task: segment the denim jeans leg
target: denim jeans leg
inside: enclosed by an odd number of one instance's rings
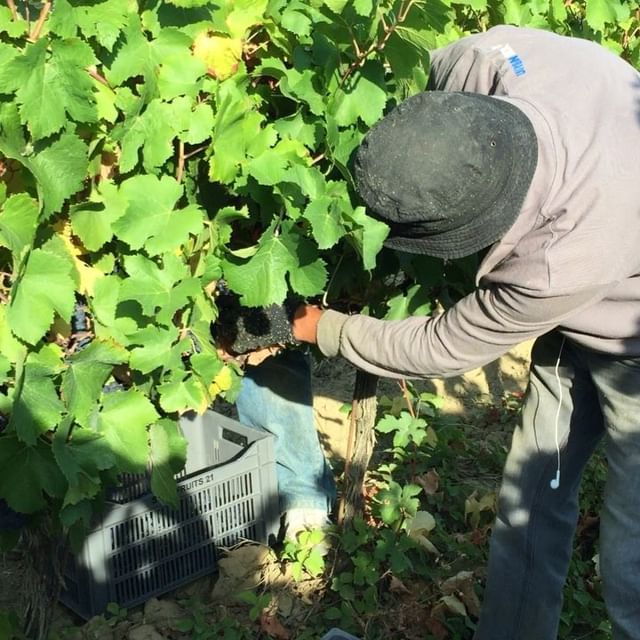
[[[578,489],[583,469],[603,433],[602,419],[595,388],[580,355],[569,342],[563,342],[558,334],[552,333],[537,340],[533,350],[530,377],[521,423],[515,431],[505,467],[499,498],[496,522],[491,537],[487,581],[479,623],[474,638],[478,640],[556,640],[562,605],[562,594],[572,550],[572,545],[578,513]],[[558,416],[558,441],[561,448],[559,488],[551,488],[550,483],[556,476],[557,464],[556,441],[556,416]],[[556,378],[556,364],[562,345],[562,355]]]
[[[329,511],[335,499],[335,485],[332,471],[324,456],[315,426],[312,399],[310,359],[301,351],[289,350],[269,358],[259,365],[247,367],[239,396],[236,402],[240,423],[272,433],[275,438],[275,453],[281,512],[294,508],[317,508]]]
[[[624,359],[594,354],[590,357],[592,374],[600,395],[606,430],[605,445],[608,467],[600,529],[600,564],[605,602],[612,625],[614,640],[640,640],[640,358]]]

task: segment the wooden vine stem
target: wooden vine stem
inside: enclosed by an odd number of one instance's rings
[[[64,567],[69,554],[69,547],[67,537],[56,534],[56,527],[49,516],[43,516],[37,523],[26,528],[22,533],[20,544],[21,558],[23,565],[23,586],[21,594],[21,606],[24,623],[24,636],[30,640],[47,640],[57,601],[64,583],[63,578]]]
[[[344,487],[338,510],[338,521],[340,525],[348,524],[357,516],[363,513],[364,504],[363,487],[366,473],[373,453],[375,442],[375,426],[377,407],[377,400],[376,396],[378,377],[372,374],[357,370],[354,389],[347,451],[344,476]]]

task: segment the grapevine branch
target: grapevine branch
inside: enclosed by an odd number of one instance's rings
[[[18,13],[14,0],[7,0],[7,4],[12,16],[13,21],[17,21],[19,16],[18,17]]]
[[[351,64],[342,76],[339,87],[342,87],[346,81],[356,69],[360,68],[371,54],[382,51],[397,28],[406,20],[410,10],[418,0],[406,0],[399,12],[396,20],[392,25],[388,25],[383,16],[381,19],[383,30],[383,34],[381,38],[370,45],[366,50],[362,51],[354,40],[354,47],[356,54],[356,58]]]
[[[43,3],[38,19],[34,27],[29,36],[29,40],[36,41],[39,37],[44,24],[51,9],[52,4],[51,0]]]
[[[402,392],[402,394],[406,402],[411,417],[415,419],[416,415],[411,398],[411,395],[408,388],[407,383],[405,379],[401,379],[398,383]]]
[[[104,76],[99,73],[95,65],[85,68],[90,76],[97,81],[111,89],[112,89],[109,83]]]
[[[184,172],[185,160],[185,150],[183,141],[178,141],[178,158],[176,172],[176,182],[181,183],[183,176]]]

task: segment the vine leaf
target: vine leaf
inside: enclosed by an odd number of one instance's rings
[[[49,42],[44,38],[28,46],[23,54],[15,58],[7,68],[12,74],[12,83],[15,90],[22,122],[26,124],[34,139],[38,140],[60,131],[65,125],[68,117],[79,122],[95,122],[97,118],[92,82],[84,68],[95,63],[95,57],[90,46],[78,39],[54,40]]]
[[[197,93],[200,87],[195,80],[204,74],[206,69],[203,63],[192,56],[190,48],[192,41],[189,36],[175,28],[162,28],[153,41],[149,41],[137,15],[132,12],[126,31],[125,45],[118,51],[110,69],[106,73],[106,78],[112,86],[118,86],[131,77],[143,76],[150,96],[155,97],[161,87],[163,97],[172,97],[186,91],[194,97]],[[179,88],[173,86],[177,82]]]
[[[129,277],[122,281],[119,294],[121,300],[133,300],[138,302],[144,314],[148,316],[156,315],[156,323],[168,325],[171,321],[174,313],[185,305],[191,297],[197,295],[201,287],[198,279],[188,277],[188,270],[179,258],[171,254],[166,254],[163,258],[163,268],[141,255],[128,256],[125,260],[125,266]]]
[[[230,288],[240,294],[242,304],[249,307],[266,306],[273,303],[280,304],[287,296],[287,273],[294,291],[304,296],[311,296],[321,292],[325,284],[327,276],[325,264],[318,256],[315,247],[305,238],[293,229],[293,222],[287,221],[282,226],[278,234],[274,234],[273,229],[267,230],[262,236],[255,254],[246,261],[231,255],[223,262],[224,276]]]
[[[134,249],[146,248],[152,256],[175,249],[186,241],[190,233],[196,233],[201,230],[204,218],[202,210],[194,204],[178,211],[174,211],[174,206],[183,193],[183,187],[171,177],[166,175],[160,178],[150,175],[137,175],[123,182],[120,187],[120,192],[128,203],[125,213],[113,223],[113,228],[117,235]]]
[[[179,341],[178,330],[174,327],[168,329],[161,327],[150,325],[131,335],[130,340],[131,344],[140,346],[131,349],[130,367],[146,375],[159,368],[172,369],[181,367],[181,353],[189,347],[187,340]]]
[[[47,146],[42,147],[38,146],[34,155],[23,162],[34,175],[38,182],[38,192],[43,203],[43,211],[45,216],[60,210],[65,200],[75,193],[81,188],[88,171],[88,147],[76,134],[64,133],[58,140]]]
[[[134,390],[127,390],[104,395],[102,411],[98,415],[98,431],[103,434],[118,462],[118,468],[124,472],[141,473],[145,471],[149,455],[149,445],[147,428],[160,417],[149,400],[141,392]]]
[[[128,359],[128,352],[122,347],[112,342],[94,340],[88,346],[71,357],[69,366],[63,376],[61,389],[63,398],[69,411],[80,425],[86,426],[89,414],[93,407],[100,397],[103,386],[110,374],[114,365],[125,363]]]
[[[74,505],[86,499],[90,499],[96,496],[100,490],[101,484],[100,472],[111,468],[115,465],[116,460],[104,437],[93,430],[75,427],[72,434],[71,438],[67,439],[64,432],[69,430],[58,429],[53,440],[52,449],[57,463],[65,477],[69,486],[65,496],[63,506]]]
[[[73,265],[58,254],[35,248],[29,255],[25,270],[12,286],[11,301],[7,315],[13,333],[29,344],[35,344],[42,338],[53,322],[55,311],[63,319],[68,320],[71,316],[75,300],[74,293],[75,287],[72,275]]]
[[[354,124],[360,119],[367,125],[372,126],[382,117],[387,98],[387,94],[384,88],[384,71],[380,63],[370,61],[365,64],[358,75],[351,80],[348,90],[341,89],[337,92],[336,97],[334,116],[337,123],[341,126],[348,126]]]
[[[366,215],[364,207],[356,207],[351,214],[351,220],[353,223],[351,231],[352,234],[351,239],[361,256],[364,268],[371,271],[376,266],[376,257],[382,248],[384,241],[388,235],[389,231],[389,227],[384,223]]]
[[[289,250],[280,237],[273,235],[272,231],[267,231],[262,236],[258,250],[248,261],[239,260],[231,255],[223,263],[224,276],[230,288],[240,294],[243,305],[251,307],[265,306],[272,303],[282,303],[287,293],[286,274],[297,267],[295,260]]]
[[[311,201],[304,211],[304,217],[311,223],[313,235],[320,249],[328,249],[335,245],[341,237],[345,236],[346,230],[342,222],[341,217],[339,204],[336,199],[326,195],[324,195]]]
[[[268,0],[234,0],[234,3],[229,3],[233,8],[227,16],[225,21],[231,35],[237,37],[244,37],[248,29],[253,26],[262,23],[264,19],[264,14],[267,9],[268,4]]]
[[[65,408],[57,393],[53,378],[58,373],[54,356],[51,357],[52,362],[39,358],[39,354],[31,353],[27,359],[24,369],[22,380],[15,397],[8,428],[15,430],[18,438],[29,445],[34,446],[39,436],[55,428],[59,422]]]
[[[178,497],[175,476],[184,466],[187,450],[187,442],[178,429],[177,422],[166,419],[162,419],[150,427],[151,475],[151,487],[154,494],[163,502],[175,508],[178,506]]]
[[[107,0],[74,6],[67,0],[56,0],[48,24],[50,31],[62,37],[74,37],[78,30],[87,38],[94,37],[102,46],[111,51],[120,33],[127,24],[128,14],[131,3],[127,0]]]
[[[219,80],[223,80],[234,74],[237,70],[242,57],[243,43],[241,39],[224,36],[211,35],[205,31],[197,36],[193,44],[193,55],[198,59],[204,62],[212,74]]]
[[[0,493],[7,501],[10,507],[19,512],[26,513],[33,513],[41,509],[46,505],[44,494],[54,497],[62,497],[66,489],[66,482],[55,461],[50,447],[39,441],[35,446],[30,446],[17,439],[13,434],[0,436],[0,467],[3,471],[0,475]]]
[[[0,245],[4,246],[12,252],[14,259],[14,271],[19,267],[19,260],[24,249],[31,246],[37,229],[37,221],[39,213],[37,203],[28,194],[22,193],[10,197],[4,204],[0,213]]]

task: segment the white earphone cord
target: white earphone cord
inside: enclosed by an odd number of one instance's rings
[[[561,411],[563,396],[563,389],[559,374],[559,367],[562,353],[565,342],[565,337],[563,336],[559,351],[554,373],[558,387],[558,405],[555,418],[555,444],[557,456],[557,468],[555,478],[551,480],[550,487],[555,490],[559,488],[560,484],[560,474],[561,454],[559,442],[559,420]]]

